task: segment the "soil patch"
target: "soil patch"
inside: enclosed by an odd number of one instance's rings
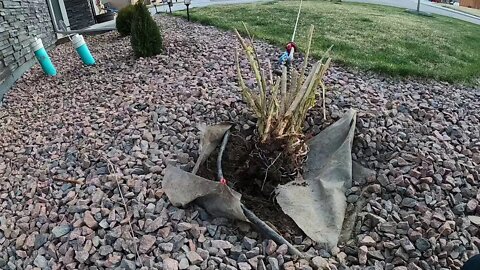
[[[288,182],[292,179],[282,168],[286,161],[277,155],[274,158],[262,157],[258,149],[255,144],[253,130],[245,131],[232,131],[223,156],[222,167],[224,176],[227,180],[229,186],[242,194],[242,203],[255,213],[257,216],[281,233],[286,239],[290,239],[293,235],[303,235],[302,231],[289,216],[283,213],[279,205],[276,203],[274,190],[277,185]],[[216,164],[218,153],[218,147],[199,169],[198,175],[208,179],[218,181],[217,176],[217,168]]]

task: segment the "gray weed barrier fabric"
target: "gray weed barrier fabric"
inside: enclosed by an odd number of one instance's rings
[[[311,139],[308,144],[310,148],[304,170],[303,179],[299,179],[277,187],[277,202],[285,213],[292,218],[305,234],[318,243],[323,243],[329,248],[336,246],[341,232],[347,206],[345,191],[352,185],[352,164],[351,151],[354,135],[356,116],[355,111],[350,110],[339,120]]]
[[[248,221],[243,212],[241,206],[241,194],[233,190],[227,186],[215,181],[212,181],[184,171],[174,166],[169,165],[166,170],[163,182],[163,188],[167,196],[174,206],[183,207],[192,202],[194,202],[206,209],[211,215],[247,221]]]
[[[292,218],[295,222],[312,240],[330,247],[336,246],[341,233],[347,206],[345,192],[352,182],[352,167],[351,150],[355,128],[356,114],[355,110],[349,110],[342,118],[313,138],[308,142],[310,149],[303,176],[296,180],[277,187],[277,201],[284,212]],[[213,215],[246,221],[248,221],[241,208],[241,194],[222,184],[195,175],[200,166],[220,143],[224,134],[232,126],[225,124],[206,127],[202,130],[201,151],[193,172],[189,173],[173,166],[167,167],[163,182],[163,189],[174,206],[182,207],[193,202],[200,205]]]
[[[231,128],[231,124],[221,124],[213,126],[204,126],[200,127],[202,135],[200,142],[200,154],[191,174],[171,165],[166,168],[162,186],[167,196],[174,206],[183,207],[192,202],[196,203],[204,208],[212,215],[234,219],[248,221],[243,212],[241,205],[241,194],[237,192],[225,185],[220,184],[219,182],[206,179],[196,175],[196,173],[201,165],[221,142],[225,132]]]
[[[230,124],[217,124],[219,125],[210,126],[200,125],[199,128],[201,132],[200,145],[200,154],[198,159],[192,171],[193,174],[196,174],[200,166],[209,156],[221,142],[224,135],[226,131],[230,129],[233,126]]]

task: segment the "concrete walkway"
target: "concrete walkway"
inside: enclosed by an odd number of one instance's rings
[[[420,10],[426,12],[445,16],[469,22],[480,25],[480,17],[459,11],[436,5],[428,1],[421,0]],[[417,9],[417,0],[401,0],[403,1],[395,0],[345,0],[348,2],[355,2],[362,3],[377,4],[397,7],[409,9]]]

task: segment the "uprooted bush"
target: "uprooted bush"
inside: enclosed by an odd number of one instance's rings
[[[116,26],[117,30],[122,36],[126,36],[130,35],[131,31],[132,22],[135,12],[135,8],[132,4],[121,9],[118,14],[116,20]]]
[[[134,7],[135,8],[135,12],[132,23],[131,30],[131,45],[133,49],[134,53],[136,57],[148,57],[159,54],[163,51],[163,40],[158,26],[151,16],[146,6],[143,1],[139,1]]]
[[[272,164],[277,161],[282,168],[294,172],[300,169],[308,150],[303,131],[303,127],[308,111],[318,102],[320,93],[316,90],[320,89],[325,113],[325,87],[323,78],[330,64],[331,58],[325,56],[313,65],[307,76],[305,76],[307,67],[313,33],[313,24],[310,31],[303,67],[298,71],[293,65],[289,68],[283,66],[281,77],[274,78],[270,65],[266,73],[263,69],[253,44],[253,39],[247,31],[250,40],[246,41],[236,30],[238,39],[249,63],[250,68],[256,79],[256,87],[252,88],[247,87],[242,75],[237,52],[236,57],[237,72],[239,84],[242,90],[244,100],[257,117],[257,148],[261,151],[260,156],[267,160],[261,160],[265,164]]]

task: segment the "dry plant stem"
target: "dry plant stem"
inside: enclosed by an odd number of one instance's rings
[[[108,166],[109,173],[113,173],[114,174],[114,178],[116,182],[122,201],[125,211],[127,217],[129,216],[128,214],[128,210],[125,198],[124,197],[119,183],[117,174],[115,168],[113,164],[106,156],[106,155],[102,154],[103,159],[107,162]],[[139,254],[137,244],[135,240],[135,235],[131,222],[130,218],[129,217],[128,222],[130,230],[130,236],[133,242],[136,254],[141,266],[143,267],[143,263]]]

